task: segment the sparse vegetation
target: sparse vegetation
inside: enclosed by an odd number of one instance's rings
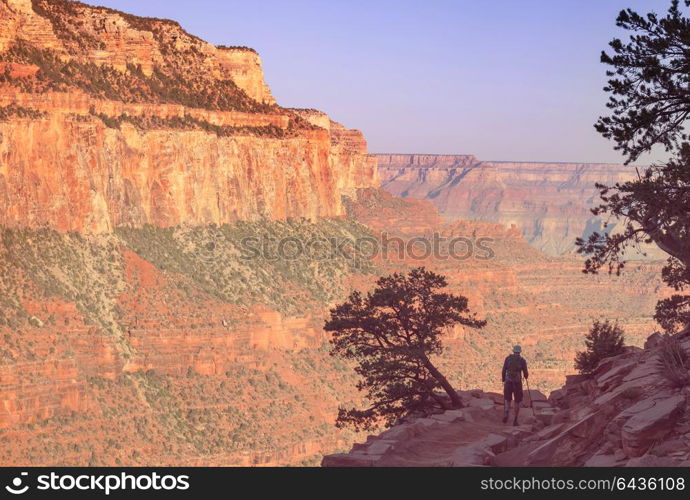
[[[233,110],[249,112],[270,112],[274,106],[258,102],[250,98],[229,79],[218,79],[207,74],[185,71],[181,68],[155,66],[151,75],[146,75],[139,66],[129,64],[124,72],[110,66],[81,61],[75,58],[65,62],[53,51],[36,47],[26,40],[18,40],[0,56],[1,61],[37,65],[39,70],[36,76],[12,79],[23,91],[39,93],[48,90],[64,91],[75,87],[95,97],[130,103],[142,103],[179,104],[193,108],[228,111]],[[6,71],[3,78],[7,78]]]
[[[149,225],[139,228],[120,227],[115,231],[128,247],[161,269],[187,277],[208,293],[224,301],[238,304],[262,302],[283,311],[303,312],[304,303],[323,303],[343,297],[339,279],[349,274],[369,274],[375,271],[374,263],[365,258],[347,258],[336,254],[333,259],[312,260],[305,255],[300,258],[276,258],[276,244],[287,239],[304,243],[336,237],[351,241],[370,235],[366,228],[352,221],[325,219],[314,222],[303,219],[290,219],[286,221],[263,220],[230,224],[184,228],[160,228]],[[266,244],[262,251],[247,258],[243,244],[249,238],[258,238]],[[285,293],[274,293],[281,288]]]
[[[0,107],[0,122],[6,121],[12,118],[20,118],[39,119],[45,117],[47,114],[44,112],[11,104],[9,105]]]
[[[666,335],[662,338],[661,345],[661,350],[660,354],[662,373],[671,383],[675,387],[682,387],[690,385],[690,360],[687,353],[681,345],[677,337],[670,335]]]
[[[606,358],[618,355],[623,353],[624,333],[617,323],[612,323],[607,320],[603,322],[595,321],[587,336],[585,341],[586,347],[585,351],[577,353],[575,360],[575,367],[581,374],[590,375],[593,373],[600,361]]]
[[[251,52],[255,54],[257,53],[256,50],[250,47],[244,46],[235,45],[231,46],[223,45],[217,45],[217,48],[223,50],[235,50]]]
[[[128,123],[142,130],[163,129],[202,130],[213,133],[220,137],[243,135],[249,135],[267,137],[282,138],[293,135],[291,129],[285,130],[279,127],[271,125],[265,126],[218,126],[207,121],[198,119],[186,114],[182,117],[169,117],[163,118],[153,115],[138,116],[126,114],[114,116],[96,112],[93,105],[90,110],[90,114],[99,119],[109,128],[120,129],[123,123]]]

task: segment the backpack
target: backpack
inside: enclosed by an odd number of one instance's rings
[[[513,354],[508,357],[506,375],[506,380],[513,382],[521,382],[522,363],[522,359],[519,355]]]

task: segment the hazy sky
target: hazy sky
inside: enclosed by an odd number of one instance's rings
[[[670,0],[487,0],[425,1],[384,0],[238,1],[212,0],[100,0],[87,3],[104,5],[136,14],[175,19],[189,32],[215,44],[253,46],[262,56],[267,83],[282,106],[319,108],[346,126],[363,130],[372,152],[431,153],[472,153],[485,160],[618,161],[622,158],[592,128],[598,116],[605,111],[605,68],[599,61],[599,54],[613,36],[623,34],[615,25],[615,16],[623,7],[664,12]]]

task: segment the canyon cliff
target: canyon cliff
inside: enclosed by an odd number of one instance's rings
[[[599,193],[595,186],[597,182],[610,185],[632,179],[636,175],[634,167],[615,164],[511,162],[482,161],[471,155],[377,154],[378,166],[383,188],[395,196],[429,199],[447,218],[498,222],[508,227],[516,226],[531,245],[552,255],[556,255],[574,251],[574,239],[602,230],[602,220],[591,213],[590,209],[598,203]]]
[[[111,10],[68,1],[26,0],[1,0],[0,5],[0,180],[0,224],[11,227],[34,227],[45,225],[66,231],[101,232],[120,226],[202,224],[266,218],[342,216],[341,194],[353,189],[378,185],[375,159],[366,153],[366,143],[360,132],[348,130],[322,114],[318,121],[309,119],[312,113],[278,107],[263,79],[260,57],[246,47],[216,47],[186,33],[175,21],[140,18]]]

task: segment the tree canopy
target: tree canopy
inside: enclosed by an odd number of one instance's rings
[[[355,370],[362,378],[356,387],[365,393],[372,406],[364,409],[340,409],[336,424],[340,427],[351,424],[360,429],[369,429],[381,423],[391,426],[400,418],[416,410],[423,410],[433,406],[448,407],[462,407],[456,391],[431,360],[432,356],[440,354],[443,349],[441,338],[448,327],[458,324],[479,329],[486,324],[469,311],[467,297],[439,291],[448,286],[446,278],[420,267],[405,274],[397,273],[378,279],[376,287],[365,295],[358,291],[353,292],[346,301],[332,309],[324,329],[332,334],[332,355],[354,360],[356,364]],[[438,389],[445,391],[447,399],[438,394]]]
[[[690,145],[685,128],[690,117],[690,19],[683,13],[678,0],[673,0],[664,18],[652,13],[643,16],[629,9],[622,11],[618,16],[617,25],[631,32],[626,43],[616,38],[609,43],[613,54],[602,52],[601,61],[614,68],[606,73],[611,78],[604,90],[610,94],[608,106],[612,114],[600,118],[595,127],[604,137],[615,141],[615,147],[626,155],[628,163],[634,161],[656,146],[663,146],[671,158],[666,162],[638,170],[636,179],[611,186],[597,184],[603,202],[592,210],[595,215],[608,215],[603,233],[595,232],[585,239],[577,238],[578,252],[588,256],[583,272],[596,274],[602,267],[618,274],[624,266],[626,257],[632,248],[644,253],[642,245],[653,243],[670,256],[662,272],[663,281],[680,293],[690,286]],[[655,318],[667,331],[677,331],[690,326],[690,296],[678,293],[658,303]],[[685,0],[684,4],[690,7],[690,0]]]

